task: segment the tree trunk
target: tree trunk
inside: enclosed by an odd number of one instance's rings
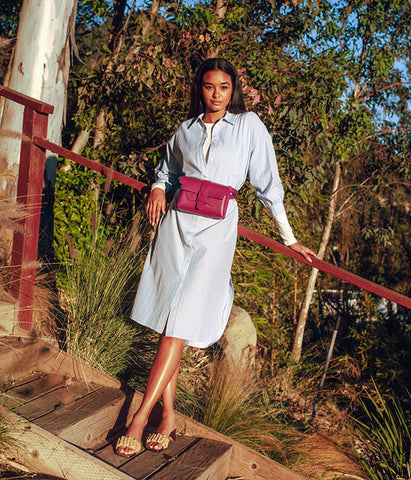
[[[9,83],[10,88],[54,106],[54,113],[49,116],[47,137],[54,143],[61,144],[61,131],[66,109],[67,87],[70,64],[70,42],[74,37],[77,6],[77,0],[24,0],[20,12],[16,47],[12,62]],[[8,100],[5,103],[0,128],[11,133],[0,137],[0,198],[14,199],[16,195],[21,142],[17,134],[21,132],[24,107]],[[42,214],[40,222],[39,257],[53,261],[52,242],[54,231],[54,216],[53,212],[55,175],[57,162],[57,156],[48,152],[46,159],[43,194]],[[11,248],[11,233],[9,238],[4,238],[7,248]]]
[[[48,137],[52,142],[60,144],[62,123],[64,118],[67,92],[67,85],[70,63],[69,42],[74,30],[76,15],[77,0],[24,0],[20,13],[16,47],[12,65],[9,83],[10,88],[55,106],[54,113],[49,117],[48,130]],[[0,197],[15,198],[20,152],[20,139],[0,136],[0,176],[3,180],[0,184]],[[13,132],[21,132],[23,113],[23,107],[13,102],[6,100],[1,121],[1,129]]]
[[[223,19],[225,17],[227,9],[227,0],[217,0],[216,3],[216,7],[215,12],[217,16],[219,19]]]
[[[12,50],[8,64],[7,70],[3,80],[3,86],[5,87],[9,87],[9,82],[11,74],[11,69],[13,61],[15,50],[15,44],[12,49]],[[6,101],[5,97],[0,97],[0,122],[2,117],[4,108],[5,101]]]
[[[120,15],[124,15],[125,7],[125,2],[122,0],[117,0],[115,7],[115,14],[116,22],[113,18],[113,28],[110,34],[110,39],[117,39],[117,42],[111,43],[113,46],[113,50],[112,57],[108,63],[106,71],[111,71],[113,67],[116,58],[118,54],[122,43],[119,36],[123,23],[123,18],[120,23]],[[93,150],[102,150],[104,146],[106,123],[105,109],[103,108],[97,115],[94,131]],[[148,17],[142,28],[142,37],[144,38],[148,36],[161,6],[161,0],[153,0],[148,11]],[[79,135],[74,144],[72,150],[76,150],[80,154],[79,148],[84,148],[89,136],[88,130],[82,130]],[[132,55],[135,50],[138,43],[140,43],[140,39],[137,37],[127,56],[126,61],[131,60]],[[119,26],[121,22],[121,27]]]
[[[217,21],[224,19],[225,16],[227,12],[227,0],[216,0],[215,14],[217,19],[219,19]],[[207,58],[213,58],[218,56],[219,51],[219,47],[215,48],[214,48],[209,47],[207,53]]]
[[[142,37],[145,38],[147,37],[154,23],[155,19],[158,14],[161,3],[161,0],[152,0],[152,2],[150,8],[148,12],[148,18],[143,27],[142,32]]]
[[[292,358],[297,363],[300,361],[302,350],[304,332],[309,310],[313,295],[318,274],[318,269],[313,268],[310,276],[298,322],[292,352]],[[337,195],[341,177],[341,166],[340,162],[336,162],[332,192],[328,210],[328,214],[326,224],[324,228],[319,250],[317,255],[320,260],[323,260],[329,240],[334,219],[337,199]]]
[[[114,6],[114,11],[111,29],[108,46],[111,51],[114,51],[118,42],[119,37],[124,24],[124,17],[127,0],[117,0]]]

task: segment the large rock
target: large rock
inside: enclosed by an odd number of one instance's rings
[[[231,367],[237,371],[246,371],[250,370],[255,372],[255,361],[257,340],[257,336],[255,328],[251,318],[247,312],[238,306],[233,305],[229,319],[224,333],[219,342],[219,344],[227,361]]]

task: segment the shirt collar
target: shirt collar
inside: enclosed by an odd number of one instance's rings
[[[228,123],[233,126],[237,115],[227,111],[225,115],[223,116],[221,120]],[[199,122],[204,117],[204,113],[202,113],[197,117],[193,118],[187,128],[189,128],[195,123]]]

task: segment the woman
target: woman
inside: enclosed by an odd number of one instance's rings
[[[181,211],[176,206],[176,195],[166,211],[165,193],[179,192],[179,177],[186,176],[204,179],[238,189],[242,186],[248,176],[260,199],[272,212],[284,242],[308,260],[316,253],[297,242],[288,223],[283,204],[283,190],[278,171],[272,140],[267,130],[255,113],[246,111],[237,74],[230,62],[220,58],[207,59],[200,68],[193,83],[189,119],[179,127],[168,143],[165,157],[156,170],[158,181],[153,185],[146,209],[150,224],[156,225],[162,215],[157,234],[148,254],[131,316],[134,320],[159,332],[160,336],[157,354],[152,367],[142,404],[134,416],[126,435],[118,440],[116,450],[119,455],[131,456],[142,450],[141,437],[150,413],[159,398],[163,398],[162,420],[156,433],[147,438],[146,449],[160,451],[167,447],[175,428],[174,400],[181,356],[184,345],[204,348],[216,342],[224,331],[233,302],[233,290],[230,274],[237,236],[238,209],[235,200],[230,200],[225,218],[219,220]]]

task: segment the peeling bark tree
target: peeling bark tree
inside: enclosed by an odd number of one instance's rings
[[[69,42],[73,35],[76,15],[76,0],[24,0],[20,13],[16,47],[8,87],[40,100],[54,105],[55,109],[49,119],[48,138],[55,143],[60,143],[62,126],[65,110],[70,59]],[[9,198],[15,196],[20,152],[20,140],[3,136],[0,139],[1,156],[0,161],[0,175],[2,179],[0,186],[0,195]],[[12,132],[21,132],[23,108],[12,101],[6,101],[1,121],[1,129]]]
[[[54,105],[54,113],[49,117],[48,130],[48,137],[53,143],[61,144],[61,130],[66,108],[67,85],[70,65],[70,52],[69,45],[74,36],[74,29],[76,17],[77,0],[24,0],[20,13],[15,54],[12,61],[10,79],[8,84],[10,88],[50,104]],[[23,107],[11,101],[6,100],[1,121],[1,128],[4,132],[0,137],[0,198],[15,198],[16,190],[20,152],[20,141],[17,134],[22,130]]]

